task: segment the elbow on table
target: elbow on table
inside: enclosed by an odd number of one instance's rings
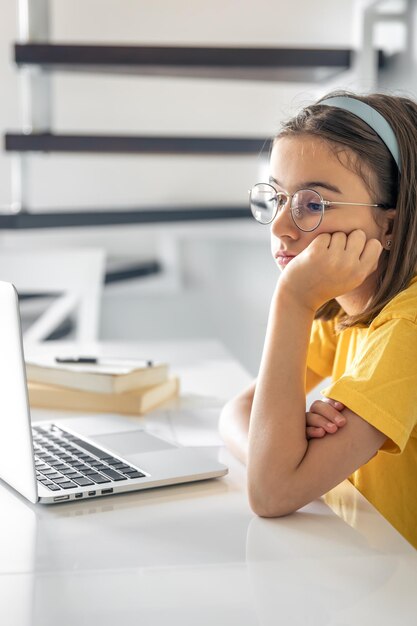
[[[298,508],[287,494],[278,491],[270,492],[260,490],[257,486],[249,484],[248,489],[249,504],[253,512],[260,517],[269,518],[273,518],[282,517],[294,513]]]

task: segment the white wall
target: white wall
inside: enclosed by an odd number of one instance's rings
[[[53,2],[54,18],[54,38],[62,40],[108,42],[118,40],[153,44],[160,43],[192,45],[280,45],[316,45],[322,42],[334,46],[347,44],[352,40],[349,26],[353,9],[351,0],[338,0],[336,8],[333,0],[320,0],[319,4],[304,0],[294,0],[290,3],[283,0],[260,0],[243,2],[239,0],[174,0],[143,0],[139,2],[135,0],[72,0],[70,4],[57,1]]]

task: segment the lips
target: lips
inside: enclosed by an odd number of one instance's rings
[[[276,259],[281,258],[293,258],[297,255],[294,255],[282,252],[281,251],[277,251],[274,256],[275,256]]]
[[[275,258],[278,265],[282,267],[284,267],[297,255],[292,255],[285,253],[281,251],[279,251],[275,254]]]

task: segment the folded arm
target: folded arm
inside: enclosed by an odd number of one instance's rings
[[[375,455],[386,439],[385,435],[347,408],[340,412],[348,419],[346,425],[331,437],[308,440],[306,434],[305,405],[305,382],[306,360],[314,311],[277,288],[272,302],[264,351],[253,399],[249,430],[248,459],[248,491],[252,509],[261,516],[274,517],[291,513],[330,490]]]
[[[247,463],[249,426],[253,400],[256,387],[256,379],[245,390],[225,404],[220,415],[219,426],[219,432],[225,443],[234,456],[245,464]],[[306,393],[308,393],[316,387],[322,379],[324,378],[308,368],[306,370]]]

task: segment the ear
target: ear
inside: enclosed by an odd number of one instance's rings
[[[392,234],[393,227],[396,214],[396,209],[389,209],[382,212],[381,218],[381,224],[383,235],[388,235]]]

